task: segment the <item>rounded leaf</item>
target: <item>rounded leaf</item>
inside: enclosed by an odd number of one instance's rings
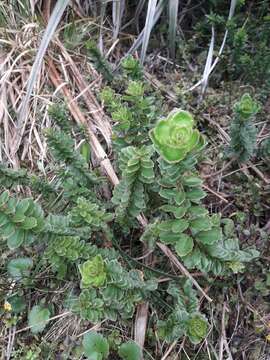
[[[23,230],[19,229],[20,230],[16,230],[11,236],[9,236],[7,240],[7,244],[10,249],[14,249],[17,248],[24,242],[25,238],[25,232]]]
[[[33,266],[33,262],[31,258],[16,258],[18,259],[14,259],[10,260],[7,266],[7,269],[10,276],[17,280],[19,280],[24,277],[29,276],[30,270],[32,267]]]
[[[185,256],[190,253],[193,249],[194,243],[192,237],[189,236],[185,234],[180,234],[179,237],[179,239],[175,245],[175,250],[177,254],[181,257]]]
[[[0,196],[0,206],[1,208],[4,204],[5,205],[9,198],[9,190],[8,192],[7,190],[3,192]]]
[[[28,326],[31,326],[31,331],[35,334],[43,331],[50,317],[50,313],[49,309],[45,308],[41,307],[43,306],[35,305],[31,310],[28,316]]]
[[[118,353],[121,359],[126,360],[140,360],[142,357],[142,351],[140,347],[134,342],[133,341],[129,341],[127,342],[122,344],[119,348],[119,349]]]
[[[109,346],[108,342],[102,335],[95,332],[90,332],[86,334],[85,334],[82,342],[85,355],[86,355],[89,360],[100,360],[107,359],[107,358],[109,354]]]
[[[211,245],[221,240],[222,238],[222,233],[220,228],[212,228],[212,229],[207,231],[203,231],[199,232],[196,236],[196,240],[197,240],[206,245]]]

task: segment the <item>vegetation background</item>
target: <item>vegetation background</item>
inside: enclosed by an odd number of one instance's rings
[[[3,359],[168,359],[270,359],[270,323],[269,306],[270,286],[269,259],[270,204],[269,141],[270,39],[270,2],[265,0],[206,1],[152,0],[129,1],[55,0],[5,0],[0,2],[0,244],[1,248],[0,267],[0,346]],[[185,155],[177,165],[168,163],[155,138],[160,118],[172,121],[172,109],[182,109],[189,112],[195,120],[185,124],[185,131],[192,135],[198,129],[207,142],[205,146],[181,148]]]

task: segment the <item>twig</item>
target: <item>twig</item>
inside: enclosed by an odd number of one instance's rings
[[[176,339],[170,346],[164,355],[161,360],[166,360],[169,355],[173,349],[177,344],[178,341]]]
[[[45,322],[47,323],[51,321],[59,318],[62,317],[69,315],[73,315],[72,312],[68,311],[63,313],[50,318],[48,320],[44,321]],[[25,327],[19,330],[15,331],[14,335],[15,334],[17,334],[28,330],[32,328],[34,326],[38,324],[36,324],[34,325]],[[4,337],[6,338],[9,336]],[[43,321],[41,322],[42,323],[43,323]]]
[[[169,257],[169,258],[174,264],[184,275],[190,279],[193,284],[197,289],[197,290],[201,292],[204,297],[211,303],[213,301],[205,292],[198,283],[192,276],[184,266],[184,265],[180,263],[180,262],[177,258],[171,251],[167,246],[161,243],[157,243],[158,247],[163,251],[165,255]]]
[[[221,346],[219,354],[219,360],[223,360],[223,347],[224,349],[224,346],[228,356],[228,360],[233,360],[231,352],[227,341],[225,323],[225,322],[226,304],[224,301],[223,306],[222,315],[221,332]]]
[[[228,203],[230,202],[226,199],[219,193],[213,190],[207,186],[206,185],[202,185],[202,187],[206,190],[210,192],[223,201],[223,202]]]

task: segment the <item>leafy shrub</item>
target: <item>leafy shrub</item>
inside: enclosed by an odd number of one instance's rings
[[[232,155],[236,157],[238,161],[243,162],[247,162],[254,153],[256,145],[257,130],[253,122],[254,117],[260,109],[258,104],[253,100],[249,94],[244,94],[239,102],[236,103],[234,109],[234,118],[231,125],[230,132],[231,139],[230,146],[230,150]]]
[[[160,337],[169,343],[186,335],[192,343],[197,344],[206,337],[209,327],[206,316],[200,311],[197,293],[190,282],[182,281],[173,274],[155,246],[165,243],[188,269],[197,269],[207,275],[225,276],[242,271],[246,263],[251,261],[259,255],[253,248],[240,249],[233,223],[223,218],[217,213],[210,213],[202,201],[206,195],[196,166],[206,141],[196,128],[195,121],[190,113],[177,109],[155,124],[157,111],[149,97],[145,95],[145,86],[142,81],[134,80],[127,83],[127,89],[122,89],[122,94],[107,88],[102,96],[115,122],[114,133],[116,155],[113,161],[119,172],[120,182],[112,192],[112,198],[103,195],[105,180],[96,169],[92,169],[87,160],[76,147],[70,132],[56,128],[46,131],[55,177],[51,185],[56,196],[47,197],[47,188],[40,188],[40,199],[26,198],[13,192],[13,184],[31,187],[25,183],[23,174],[10,169],[5,172],[10,190],[6,190],[6,181],[1,184],[0,207],[0,234],[2,245],[8,252],[7,261],[8,277],[23,285],[27,278],[32,278],[19,296],[26,295],[28,289],[35,286],[36,278],[31,276],[44,269],[54,276],[55,286],[61,285],[63,281],[71,284],[73,288],[60,295],[64,306],[81,318],[94,324],[105,320],[125,322],[133,316],[137,305],[146,301],[150,303],[157,315],[157,328]],[[83,344],[86,356],[96,359],[106,359],[109,351],[106,340],[100,335],[89,333],[84,337]],[[50,314],[46,306],[37,305],[30,311],[29,321],[36,333],[43,331]],[[139,240],[149,246],[163,267],[161,270],[137,260],[137,249],[142,245]],[[119,352],[119,356],[137,359],[140,353],[134,344],[129,343],[113,350]],[[257,111],[257,106],[244,100],[236,108],[236,115],[246,118]],[[139,227],[137,217],[142,215],[142,210],[149,220],[149,224],[143,229]],[[170,279],[168,285],[160,284],[158,279],[161,273]],[[124,251],[128,242],[130,252]],[[39,302],[45,305],[47,297]],[[134,68],[133,62],[128,68]],[[25,311],[22,305],[19,311]]]

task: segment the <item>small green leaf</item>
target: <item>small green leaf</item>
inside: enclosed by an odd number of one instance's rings
[[[24,298],[20,296],[16,295],[12,295],[14,296],[11,296],[7,299],[11,306],[11,311],[16,314],[17,314],[23,311],[26,307],[26,303]]]
[[[7,202],[9,198],[9,190],[8,192],[7,190],[3,192],[0,196],[0,207],[4,206]]]
[[[14,249],[20,247],[18,246],[22,245],[25,239],[25,232],[23,230],[19,229],[20,230],[15,231],[12,235],[8,237],[7,242],[7,244],[10,249]]]
[[[189,226],[189,224],[187,220],[181,219],[175,219],[177,220],[173,220],[171,229],[173,233],[181,233],[186,230]]]
[[[189,215],[191,219],[193,219],[197,218],[202,217],[208,214],[208,210],[203,207],[199,206],[191,206],[188,210]]]
[[[180,234],[179,237],[178,241],[176,242],[175,247],[176,252],[180,257],[185,256],[190,253],[193,249],[194,244],[193,241],[192,237],[189,236],[185,234]]]
[[[102,335],[95,332],[90,332],[86,334],[85,334],[82,342],[85,355],[86,355],[89,360],[100,360],[107,359],[107,358],[109,354],[109,346],[108,342]]]
[[[47,322],[50,317],[50,313],[49,309],[45,308],[41,307],[43,306],[35,305],[31,310],[28,316],[28,326],[31,326],[31,331],[35,334],[43,331],[47,324]]]
[[[177,192],[177,193],[174,199],[177,205],[179,205],[183,204],[184,200],[185,202],[186,196],[186,195],[184,191],[179,192],[181,191]]]
[[[91,150],[90,145],[86,142],[84,142],[80,147],[80,149],[79,149],[82,156],[87,163],[90,161]]]
[[[122,360],[140,360],[142,357],[142,351],[140,347],[134,342],[133,341],[129,341],[127,342],[122,344],[119,348],[119,349],[118,353]]]
[[[26,218],[23,213],[18,212],[17,211],[13,217],[12,216],[12,221],[15,223],[20,223],[24,222]]]
[[[172,212],[174,215],[176,219],[181,219],[185,214],[187,210],[188,209],[184,206],[180,206],[166,205],[162,205],[159,209],[164,211],[167,212]]]
[[[162,232],[167,232],[180,233],[184,231],[188,228],[189,224],[186,220],[182,219],[171,219],[173,220],[168,220],[161,222],[158,226],[159,230]]]
[[[220,228],[213,228],[213,229],[206,231],[199,232],[196,236],[196,240],[197,240],[206,245],[211,245],[221,240],[222,238],[222,233]]]
[[[201,189],[194,189],[190,191],[186,193],[186,195],[189,200],[193,202],[197,203],[206,196],[206,192],[205,192]]]
[[[199,177],[191,176],[189,177],[185,177],[183,180],[183,184],[190,187],[194,187],[194,186],[196,187],[202,185],[203,181]]]
[[[160,241],[166,244],[170,244],[174,245],[179,239],[179,234],[175,234],[170,232],[164,232],[160,233]]]
[[[24,221],[21,226],[24,230],[29,230],[35,228],[37,226],[37,222],[36,218],[32,217],[27,217]]]
[[[31,258],[16,258],[18,259],[14,259],[10,260],[7,266],[7,268],[9,275],[13,277],[14,279],[19,280],[24,277],[25,277],[29,276],[30,272],[31,267],[32,269],[33,263],[33,262]]]
[[[190,226],[193,234],[196,234],[201,231],[206,231],[211,229],[212,225],[212,223],[209,217],[208,216],[204,216],[196,219],[192,221],[191,220]]]
[[[161,197],[166,198],[164,199],[170,200],[174,199],[176,195],[176,191],[175,189],[167,188],[163,188],[165,189],[161,189],[159,193]]]
[[[5,239],[9,237],[13,234],[14,234],[16,230],[15,226],[11,223],[10,222],[2,226],[0,230],[1,236],[2,237]]]
[[[9,222],[9,220],[8,216],[2,213],[0,213],[0,228],[5,225]]]
[[[17,213],[24,214],[26,212],[30,205],[30,203],[32,200],[33,199],[25,198],[18,202],[18,203],[16,207],[16,215]]]

